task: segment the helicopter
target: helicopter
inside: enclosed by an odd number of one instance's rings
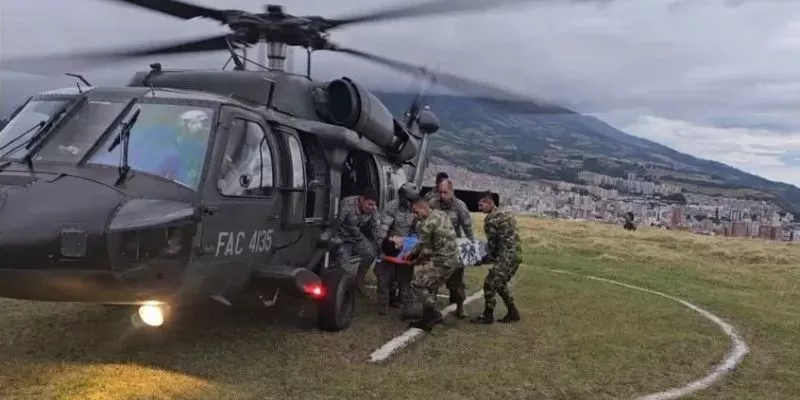
[[[313,51],[332,51],[347,54],[411,74],[421,74],[430,82],[460,90],[485,93],[484,102],[535,113],[574,113],[565,108],[517,95],[492,86],[333,44],[328,39],[328,30],[352,24],[484,8],[513,1],[472,2],[438,1],[335,19],[293,16],[284,12],[282,6],[268,5],[264,13],[213,9],[175,0],[114,0],[184,19],[209,18],[229,27],[232,33],[148,48],[12,60],[3,67],[27,72],[57,67],[70,59],[96,63],[169,54],[229,51],[228,63],[220,70],[165,69],[157,61],[119,87],[94,87],[80,74],[76,86],[35,94],[17,109],[0,135],[0,297],[47,302],[76,302],[137,307],[132,317],[149,326],[160,326],[172,309],[210,299],[227,305],[252,304],[268,307],[276,304],[279,295],[312,299],[318,308],[317,325],[321,330],[340,331],[351,327],[355,308],[355,283],[351,273],[329,266],[330,252],[341,244],[336,237],[340,200],[368,187],[378,190],[380,210],[397,195],[398,188],[408,181],[422,187],[430,136],[440,129],[438,118],[423,104],[420,90],[401,121],[371,92],[349,77],[320,82],[311,79],[311,56]],[[306,49],[306,74],[288,73],[284,68],[287,46]],[[264,42],[268,45],[268,66],[247,59],[247,47]],[[459,189],[454,193],[474,208],[478,193]],[[232,60],[233,70],[224,69]]]

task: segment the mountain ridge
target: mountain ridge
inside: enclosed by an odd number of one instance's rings
[[[800,188],[786,183],[772,181],[718,162],[694,157],[649,140],[628,134],[595,117],[583,115],[522,115],[509,113],[500,108],[479,103],[468,97],[437,94],[426,96],[426,102],[439,119],[443,128],[432,137],[432,156],[476,173],[484,173],[515,180],[555,180],[580,183],[579,173],[587,171],[624,179],[631,174],[656,183],[679,184],[686,192],[773,202],[785,210],[800,214]],[[14,80],[2,79],[0,83],[0,116],[7,116],[27,97],[37,92],[64,85],[64,80]],[[396,116],[401,115],[412,101],[414,94],[386,92],[375,90],[374,92]]]

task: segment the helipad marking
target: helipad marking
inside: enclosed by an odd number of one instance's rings
[[[604,278],[588,275],[582,275],[569,271],[554,269],[547,269],[551,272],[573,275],[607,283],[655,295],[677,302],[694,311],[716,324],[731,340],[731,347],[729,351],[720,363],[714,366],[709,374],[682,387],[667,390],[638,397],[636,400],[666,400],[677,399],[710,387],[733,370],[741,363],[749,352],[749,348],[734,327],[717,316],[693,304],[679,298],[656,291]]]
[[[399,336],[395,337],[373,352],[369,357],[368,362],[373,363],[378,363],[384,361],[401,349],[412,343],[425,332],[417,328],[409,328]],[[467,305],[483,297],[483,291],[481,290],[464,299],[464,304]],[[443,309],[441,312],[445,316],[454,312],[456,308],[456,304],[451,304]]]
[[[588,275],[582,275],[570,271],[555,269],[545,269],[550,272],[572,275],[619,286],[659,296],[677,302],[694,311],[713,322],[731,339],[731,348],[721,362],[715,366],[709,374],[682,387],[667,390],[638,397],[636,400],[670,400],[679,398],[708,388],[721,379],[741,363],[749,352],[749,348],[734,327],[717,316],[693,304],[679,298],[656,291],[604,278]],[[416,328],[410,328],[400,335],[394,338],[372,353],[368,362],[377,363],[384,361],[420,337],[424,331]],[[468,297],[465,301],[466,305],[482,297],[483,291],[481,290]],[[452,304],[441,311],[445,315],[452,313],[456,306]]]

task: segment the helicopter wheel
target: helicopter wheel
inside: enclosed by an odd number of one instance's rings
[[[352,275],[342,269],[326,270],[322,274],[323,287],[326,293],[323,299],[318,302],[318,327],[323,330],[335,332],[347,329],[351,324],[354,315],[356,292],[355,281]]]

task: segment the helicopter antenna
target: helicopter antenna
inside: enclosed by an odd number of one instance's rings
[[[82,75],[73,73],[65,73],[65,75],[79,79],[82,82],[87,86],[91,87],[92,86]],[[80,85],[79,88],[80,90]]]

